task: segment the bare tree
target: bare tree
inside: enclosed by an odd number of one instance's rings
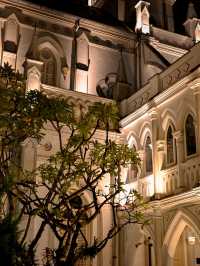
[[[0,157],[1,162],[0,169],[0,177],[2,181],[2,196],[8,200],[7,215],[16,216],[19,221],[24,216],[28,217],[24,230],[17,241],[21,246],[25,245],[31,222],[35,217],[39,217],[41,221],[36,233],[31,241],[25,248],[21,261],[23,261],[25,254],[34,259],[34,253],[38,243],[46,228],[50,228],[59,245],[53,250],[47,248],[45,265],[61,265],[74,266],[79,260],[94,257],[105,247],[107,243],[127,225],[133,223],[145,223],[142,214],[137,208],[143,206],[142,197],[135,191],[125,191],[122,179],[122,168],[127,167],[131,164],[138,165],[139,161],[138,155],[125,144],[117,144],[111,137],[111,131],[117,130],[118,118],[117,106],[113,104],[105,104],[97,103],[88,107],[88,111],[77,118],[74,107],[69,105],[65,98],[50,98],[41,92],[33,91],[26,93],[23,81],[19,81],[19,76],[12,72],[8,73],[9,69],[1,69],[1,77],[2,81],[0,91],[2,102],[0,117],[1,150]],[[49,157],[47,161],[32,171],[28,171],[20,167],[20,151],[21,143],[28,138],[33,138],[39,142],[48,134],[47,126],[56,131],[59,145],[57,152]],[[112,222],[108,231],[100,238],[89,239],[85,233],[85,228],[93,223],[106,205],[112,214]],[[99,132],[104,133],[104,139],[99,141],[97,137]],[[109,179],[107,187],[103,186],[105,179]]]

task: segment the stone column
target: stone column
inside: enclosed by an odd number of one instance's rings
[[[145,151],[143,150],[137,150],[137,152],[141,161],[140,172],[140,176],[141,178],[144,177],[144,161]]]
[[[158,116],[156,108],[152,108],[149,114],[151,120],[152,130],[152,140],[151,138],[152,144],[152,151],[153,167],[154,185],[154,194],[156,198],[157,191],[158,192],[156,187],[158,175],[159,173],[158,156],[156,144],[158,136]]]
[[[154,205],[154,221],[153,219],[154,232],[155,242],[154,240],[155,256],[155,265],[158,266],[162,266],[162,253],[163,235],[163,219],[161,209],[159,202],[155,202]]]
[[[179,189],[183,189],[185,187],[184,174],[182,170],[182,165],[181,165],[184,161],[184,139],[183,132],[179,130],[179,131],[174,132],[173,135],[175,139],[176,143],[176,147],[177,153],[176,151],[177,157],[178,175],[178,184],[177,184]]]
[[[158,195],[164,193],[165,191],[163,187],[163,180],[161,180],[160,171],[164,168],[165,164],[165,149],[166,141],[164,140],[157,140],[156,143],[157,159],[157,168],[158,170],[157,175],[157,179],[156,190],[158,194]]]
[[[141,164],[139,170],[140,168],[140,175],[138,175],[138,181],[137,186],[138,192],[142,194],[141,183],[140,178],[143,178],[145,176],[144,167],[144,161],[145,151],[143,150],[137,150],[137,152],[139,155],[140,161],[141,159]]]
[[[195,104],[197,117],[196,126],[197,124],[196,129],[196,133],[195,131],[196,135],[197,145],[196,144],[198,154],[200,154],[200,78],[199,78],[195,80],[191,83],[189,85],[193,92],[195,99]]]
[[[165,164],[165,149],[166,141],[164,140],[157,140],[156,144],[157,148],[157,150],[158,164],[157,162],[159,173],[162,170]]]

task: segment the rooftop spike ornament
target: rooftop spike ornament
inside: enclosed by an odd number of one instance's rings
[[[150,15],[148,9],[150,5],[151,4],[145,1],[140,1],[135,5],[136,11],[136,21],[135,32],[139,32],[145,34],[149,34],[150,32],[150,28],[149,19]]]

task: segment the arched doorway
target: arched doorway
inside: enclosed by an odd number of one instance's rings
[[[179,211],[174,218],[168,229],[164,240],[163,251],[163,260],[165,266],[182,266],[197,265],[196,262],[199,257],[200,259],[200,231],[198,227],[198,222],[186,214],[181,211]]]
[[[188,226],[186,226],[183,231],[177,244],[173,260],[173,266],[181,266],[196,265],[196,259],[200,257],[200,244],[198,236],[195,231],[194,231]]]

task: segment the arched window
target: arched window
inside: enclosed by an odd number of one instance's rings
[[[40,51],[40,59],[43,63],[42,78],[42,83],[53,86],[56,86],[56,60],[53,54],[50,49],[46,48],[45,48]]]
[[[196,139],[195,130],[194,121],[193,117],[189,114],[187,117],[185,124],[185,129],[186,145],[186,150],[187,156],[189,156],[196,153]]]
[[[167,132],[167,164],[171,164],[175,162],[175,145],[173,135],[173,131],[171,126],[169,126]]]
[[[145,158],[146,170],[146,174],[151,174],[153,171],[152,153],[152,147],[151,138],[148,136],[146,140],[145,147]]]
[[[133,164],[132,163],[129,167],[128,172],[128,174],[126,182],[128,184],[133,182],[136,181],[138,173],[138,169],[137,165]],[[132,148],[134,152],[136,152],[136,148],[134,144],[132,147]]]

